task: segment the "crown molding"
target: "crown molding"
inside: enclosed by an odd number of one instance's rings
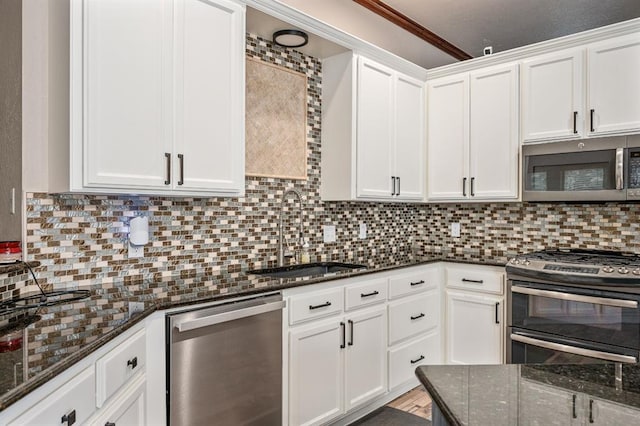
[[[582,47],[588,44],[620,36],[636,33],[640,31],[640,18],[634,19],[574,34],[513,49],[502,52],[428,70],[428,80],[463,72],[467,72],[490,66],[513,62],[544,54],[576,47]]]

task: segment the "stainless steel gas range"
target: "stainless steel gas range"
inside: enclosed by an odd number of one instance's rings
[[[638,361],[640,350],[640,254],[621,252],[572,249],[568,250],[546,250],[519,256],[507,263],[508,294],[507,363],[585,363],[610,361],[634,363]]]

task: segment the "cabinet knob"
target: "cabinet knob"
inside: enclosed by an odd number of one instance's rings
[[[133,359],[127,361],[127,366],[131,366],[131,369],[135,369],[136,368],[138,363],[137,358],[138,357],[134,357]]]
[[[75,424],[76,420],[76,413],[75,409],[70,412],[62,416],[61,421],[62,424],[66,424],[68,426]]]
[[[105,426],[116,426],[116,423],[112,422],[107,422],[106,421]]]

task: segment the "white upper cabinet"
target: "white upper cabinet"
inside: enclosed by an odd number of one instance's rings
[[[356,182],[358,197],[386,198],[390,196],[392,192],[393,148],[392,142],[394,135],[394,119],[393,115],[394,99],[394,74],[392,70],[360,56],[358,62],[357,119],[356,119],[358,147],[357,153]]]
[[[395,173],[397,181],[396,193],[398,198],[405,199],[422,200],[425,195],[425,150],[426,146],[425,125],[425,83],[399,74],[396,80],[395,136],[395,150],[394,154],[395,166]]]
[[[518,65],[510,64],[428,81],[428,200],[474,201],[479,200],[510,200],[518,198]]]
[[[518,197],[518,166],[519,136],[518,97],[518,65],[511,65],[470,73],[470,117],[469,170],[470,180],[469,194],[472,199],[514,199]]]
[[[637,133],[640,129],[640,62],[640,34],[632,34],[525,60],[522,63],[522,139],[524,143],[530,142],[572,139],[613,134]]]
[[[242,195],[244,186],[244,88],[245,8],[230,0],[179,0],[103,1],[73,0],[71,15],[71,191],[160,194],[167,195]]]
[[[411,200],[422,201],[424,197],[424,148],[425,144],[424,83],[363,57],[348,52],[328,58],[323,61],[322,168],[321,195],[324,200]]]
[[[587,50],[588,72],[588,94],[587,105],[589,133],[595,135],[624,132],[623,133],[640,131],[640,34],[635,34],[630,36],[622,37],[591,45]]]
[[[584,88],[584,54],[582,49],[574,49],[522,61],[522,138],[524,142],[554,139],[562,139],[579,138],[583,136],[584,120],[583,94]]]
[[[469,104],[468,74],[462,74],[428,82],[428,167],[428,199],[462,199],[467,197],[466,182],[468,174]]]

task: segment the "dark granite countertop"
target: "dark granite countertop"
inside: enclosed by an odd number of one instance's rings
[[[623,364],[622,369],[622,386],[616,388],[615,377],[615,363],[567,365],[547,365],[533,364],[529,365],[421,366],[416,369],[416,374],[431,396],[443,418],[451,425],[503,425],[526,424],[567,424],[572,421],[561,415],[572,408],[564,402],[572,400],[574,393],[580,405],[576,412],[577,424],[587,424],[589,418],[586,400],[594,399],[611,403],[616,407],[640,410],[640,364]],[[599,424],[617,424],[613,419],[601,419]]]
[[[19,315],[0,317],[0,411],[54,377],[131,327],[155,311],[285,289],[431,263],[441,261],[446,261],[497,266],[505,266],[506,259],[487,259],[483,261],[449,255],[427,254],[410,259],[402,263],[386,264],[380,261],[364,269],[300,278],[277,279],[249,274],[245,268],[236,265],[225,270],[202,273],[194,270],[184,270],[177,274],[155,274],[144,277],[124,277],[120,281],[89,288],[91,297],[57,305],[24,311]],[[146,305],[144,311],[128,318],[128,302],[142,302]],[[15,364],[23,366],[14,374]]]

